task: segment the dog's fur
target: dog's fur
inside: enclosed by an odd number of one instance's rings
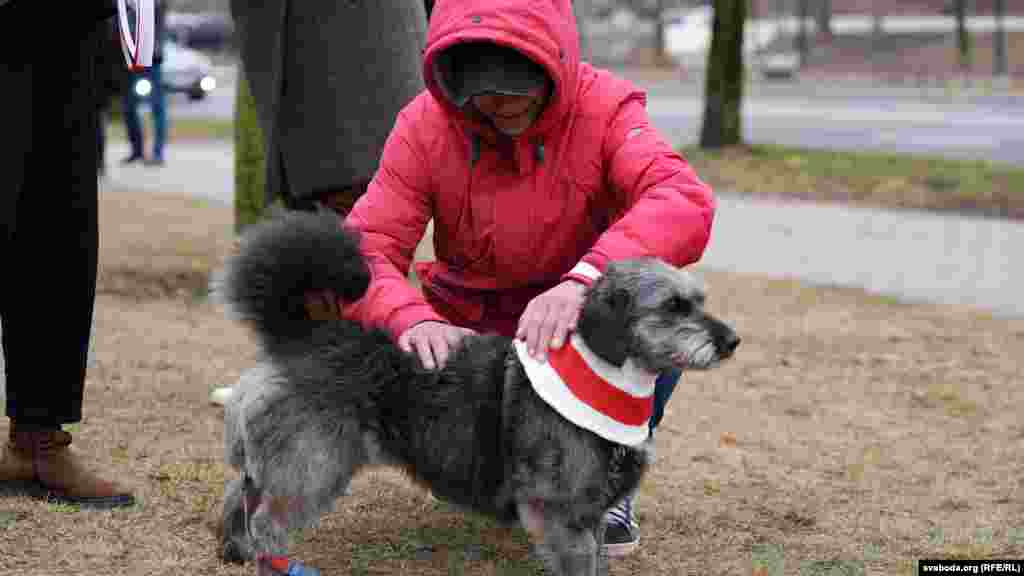
[[[288,530],[308,526],[332,506],[361,467],[377,464],[397,465],[446,501],[511,522],[519,521],[530,534],[551,571],[559,575],[592,576],[603,571],[600,550],[603,514],[637,487],[648,464],[647,446],[629,447],[613,443],[564,419],[534,392],[509,338],[483,334],[465,339],[439,371],[425,369],[414,355],[401,351],[386,333],[343,320],[312,323],[303,311],[306,291],[332,289],[345,301],[356,301],[368,287],[370,274],[354,234],[341,228],[336,218],[309,214],[288,214],[252,227],[214,284],[214,291],[233,313],[256,330],[266,359],[243,375],[225,409],[226,459],[243,474],[227,487],[223,513],[223,557],[242,562],[258,551],[284,553]],[[576,331],[596,354],[619,366],[628,357],[650,372],[709,368],[731,355],[739,340],[728,326],[702,311],[703,292],[689,275],[655,259],[615,262],[587,292]]]

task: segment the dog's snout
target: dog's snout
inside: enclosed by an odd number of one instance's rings
[[[732,356],[732,355],[738,347],[741,341],[741,338],[733,332],[730,332],[725,338],[722,346],[724,355],[727,356]]]
[[[720,355],[724,358],[730,357],[739,346],[741,339],[730,326],[716,319],[711,319],[711,330],[715,343]]]

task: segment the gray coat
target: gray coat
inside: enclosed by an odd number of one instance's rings
[[[232,0],[231,9],[240,41],[243,70],[252,91],[267,150],[267,199],[283,196],[289,205],[307,202],[318,194],[366,184],[376,169],[384,143],[399,110],[424,88],[421,72],[421,51],[425,42],[426,22],[424,3],[407,0],[267,1]]]

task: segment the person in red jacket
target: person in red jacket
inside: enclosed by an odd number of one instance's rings
[[[495,332],[524,340],[531,355],[543,359],[549,347],[560,348],[574,327],[586,288],[612,260],[653,255],[679,267],[698,261],[709,239],[715,207],[712,191],[652,126],[645,110],[645,94],[630,82],[580,61],[579,41],[570,0],[438,0],[433,7],[422,64],[426,89],[400,111],[374,178],[345,219],[347,225],[359,231],[374,277],[364,298],[337,311],[333,295],[309,295],[308,306],[319,314],[336,314],[389,331],[403,349],[418,354],[426,367],[440,366],[462,337],[475,332]],[[630,553],[639,541],[630,500],[610,511],[605,545],[610,556]],[[417,263],[415,270],[423,286],[417,289],[407,279],[415,249],[432,219],[436,261]],[[652,431],[680,374],[663,374],[657,385]]]

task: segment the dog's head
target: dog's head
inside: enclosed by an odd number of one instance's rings
[[[647,370],[658,373],[674,368],[691,369],[707,369],[730,357],[740,343],[740,339],[728,325],[704,311],[704,287],[690,274],[653,257],[613,262],[587,292],[576,331],[594,352],[615,365],[621,365],[628,357]]]

